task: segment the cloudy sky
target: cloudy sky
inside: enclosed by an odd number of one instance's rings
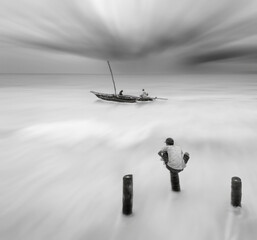
[[[257,61],[257,0],[218,0],[214,1],[200,0],[0,0],[0,73],[18,73],[22,72],[41,73],[53,72],[64,73],[106,73],[106,59],[110,60],[114,64],[116,73],[153,73],[194,70],[205,71],[222,69],[239,70],[252,72],[256,71]]]

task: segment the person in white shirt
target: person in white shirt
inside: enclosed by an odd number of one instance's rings
[[[164,165],[165,164],[167,169],[174,173],[178,173],[184,170],[189,159],[189,153],[185,152],[184,154],[180,146],[174,145],[174,140],[171,138],[167,138],[165,142],[166,144],[166,146],[161,149],[158,153],[159,156],[161,156],[161,160],[164,161]]]
[[[142,91],[142,95],[141,93],[140,97],[145,98],[149,97],[148,96],[148,94],[143,88]]]

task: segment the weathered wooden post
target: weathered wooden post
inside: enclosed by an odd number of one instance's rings
[[[171,186],[172,190],[178,192],[180,191],[180,186],[179,177],[178,173],[172,172],[170,170],[170,174]]]
[[[171,187],[172,190],[178,192],[180,191],[180,186],[179,177],[178,173],[173,172],[167,167],[170,171],[170,175]],[[166,152],[164,152],[162,156],[162,157],[164,161],[166,165],[168,161],[168,153]],[[189,158],[190,157],[188,157],[187,162]]]
[[[231,204],[233,207],[237,207],[240,206],[241,208],[242,189],[242,183],[240,178],[238,177],[232,177],[231,184]]]
[[[133,198],[133,175],[131,174],[127,175],[126,174],[123,178],[123,209],[122,207],[123,214],[128,215],[132,214]]]

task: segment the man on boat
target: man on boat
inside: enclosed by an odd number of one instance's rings
[[[158,153],[159,156],[161,156],[161,160],[164,161],[164,165],[165,164],[167,169],[172,173],[178,173],[184,170],[189,159],[190,158],[189,153],[185,152],[184,154],[180,146],[174,145],[174,140],[171,138],[167,138],[165,142],[166,144],[166,146],[161,149]]]
[[[139,96],[142,98],[147,98],[148,97],[148,93],[143,89],[142,90],[142,94]]]
[[[120,96],[123,95],[123,91],[122,89],[119,93]]]

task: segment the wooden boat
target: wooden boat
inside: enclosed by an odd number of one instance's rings
[[[129,95],[119,95],[103,93],[93,91],[89,91],[94,94],[100,99],[108,101],[125,102],[131,103],[147,101],[152,101],[158,98],[144,97],[145,98]]]
[[[158,99],[157,97],[151,98],[153,97],[140,97],[136,100],[140,102],[141,100],[141,102],[146,101],[152,101]]]
[[[101,93],[93,91],[89,91],[94,94],[99,98],[103,100],[109,101],[124,102],[135,103],[137,101],[138,97],[134,96],[126,95],[117,95],[113,94]]]
[[[116,93],[116,87],[112,71],[109,61],[107,61],[112,78],[114,89],[115,94],[103,93],[102,93],[94,91],[89,91],[92,93],[97,97],[100,99],[108,101],[123,102],[132,103],[139,102],[143,102],[152,101],[156,99],[158,99],[167,100],[165,99],[154,97],[155,98],[149,97],[140,97],[129,95],[120,95]]]

